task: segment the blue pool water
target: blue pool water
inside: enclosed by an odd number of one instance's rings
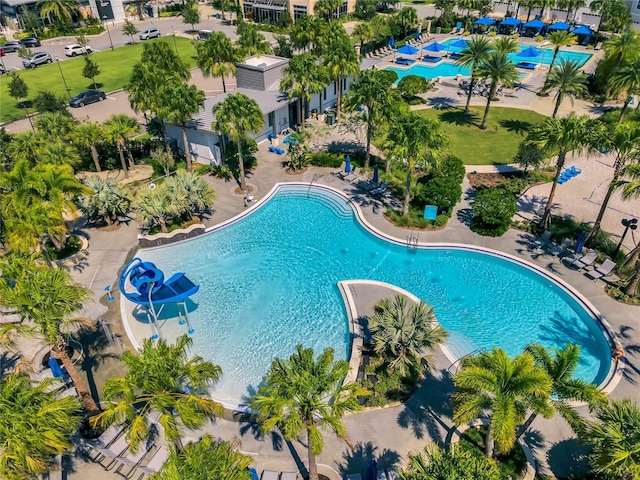
[[[182,244],[141,251],[139,256],[155,263],[168,274],[181,270],[201,287],[190,307],[190,321],[195,329],[193,353],[222,366],[223,379],[212,392],[217,400],[237,405],[258,386],[274,357],[288,357],[299,343],[319,351],[331,345],[339,359],[348,356],[349,329],[344,305],[336,284],[342,280],[367,279],[387,282],[408,290],[433,306],[439,322],[451,335],[448,345],[456,356],[497,345],[515,356],[527,343],[538,341],[548,346],[560,347],[570,340],[583,345],[577,377],[599,383],[606,377],[610,363],[609,347],[598,327],[577,301],[560,287],[539,275],[510,261],[482,253],[450,249],[411,249],[385,241],[369,233],[357,220],[347,200],[324,189],[286,185],[265,204],[247,217],[225,228]],[[179,329],[172,319],[164,328]]]

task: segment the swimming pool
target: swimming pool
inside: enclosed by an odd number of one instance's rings
[[[391,283],[409,291],[433,306],[439,323],[452,334],[447,344],[456,356],[499,345],[514,356],[528,343],[538,341],[548,346],[560,347],[570,340],[582,344],[582,354],[577,374],[582,379],[599,383],[607,376],[610,364],[610,348],[598,326],[575,298],[551,280],[506,259],[466,249],[448,248],[413,249],[378,238],[359,223],[349,201],[340,195],[322,187],[282,185],[268,201],[244,218],[226,227],[188,242],[139,252],[141,258],[155,263],[166,272],[184,271],[200,288],[190,307],[190,322],[195,329],[193,352],[222,366],[223,378],[212,393],[215,399],[237,406],[256,389],[274,357],[289,357],[299,342],[318,351],[330,346],[336,350],[336,358],[346,358],[349,350],[348,316],[336,283],[341,280],[368,279]],[[170,339],[186,330],[172,320],[163,326],[163,335]]]

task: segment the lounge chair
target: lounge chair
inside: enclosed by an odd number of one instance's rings
[[[124,466],[128,466],[129,470],[126,475],[123,475],[125,478],[129,478],[140,464],[143,459],[153,446],[153,442],[148,442],[139,447],[136,453],[129,451],[124,453],[120,456],[113,459],[114,463],[119,464],[115,472],[121,474],[121,470]]]
[[[380,186],[381,187],[376,188],[369,193],[373,196],[375,196],[385,194],[388,187],[388,183],[387,182],[383,182]]]
[[[597,252],[593,250],[589,250],[586,254],[570,263],[569,265],[576,268],[576,269],[580,270],[589,266],[593,264],[597,257]]]
[[[443,57],[426,55],[422,57],[422,61],[429,63],[437,63],[441,61]]]
[[[344,170],[346,163],[344,160],[341,165],[339,170],[335,172],[331,172],[334,174],[332,175],[341,176],[344,172]]]
[[[96,460],[102,457],[99,462],[105,469],[109,469],[115,462],[114,459],[118,457],[124,453],[129,447],[129,443],[126,439],[126,435],[122,435],[116,439],[117,440],[107,447],[96,447],[93,449],[99,453],[99,455]],[[101,463],[106,459],[111,459],[111,461],[105,465]]]
[[[607,258],[602,264],[594,270],[586,273],[586,276],[593,279],[594,282],[601,278],[605,277],[611,274],[611,273],[616,266],[615,262]]]
[[[297,473],[293,472],[281,472],[280,476],[280,480],[297,480],[298,478]]]
[[[520,62],[516,64],[516,67],[519,68],[530,70],[535,70],[537,69],[539,65],[538,63],[528,62]]]
[[[114,424],[107,428],[98,438],[91,440],[84,440],[80,448],[86,448],[88,453],[98,448],[102,448],[104,449],[112,445],[124,430],[122,426]]]
[[[545,230],[542,236],[531,243],[531,247],[534,249],[541,249],[547,245],[548,245],[551,239],[551,232],[547,230]]]
[[[277,472],[265,470],[266,471],[263,471],[261,476],[261,480],[279,480],[279,473]]]
[[[343,180],[346,181],[350,183],[355,180],[360,176],[360,169],[356,168],[353,168],[350,173],[347,174],[342,177]]]
[[[169,455],[169,450],[163,446],[158,449],[147,465],[139,466],[138,470],[149,475],[152,475],[159,472]]]
[[[572,241],[570,238],[565,238],[561,244],[550,244],[547,251],[553,256],[558,256],[567,251],[568,251],[571,245]]]
[[[455,52],[450,52],[448,58],[455,60],[459,59],[462,55],[461,53]]]

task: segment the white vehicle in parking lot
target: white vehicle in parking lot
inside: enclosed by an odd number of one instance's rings
[[[78,55],[89,54],[93,52],[92,48],[89,46],[85,47],[81,45],[77,44],[72,44],[65,46],[64,51],[66,56],[74,57]]]
[[[155,27],[151,27],[141,32],[139,36],[140,40],[145,40],[153,38],[160,37],[161,35],[159,29]]]

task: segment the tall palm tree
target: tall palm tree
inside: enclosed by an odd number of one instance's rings
[[[91,296],[89,290],[74,283],[66,269],[58,268],[54,269],[38,266],[33,262],[21,275],[15,278],[0,280],[0,303],[8,307],[14,308],[24,321],[32,323],[34,330],[42,336],[52,347],[52,351],[60,358],[83,402],[87,415],[95,415],[99,410],[85,382],[80,375],[68,354],[65,336],[72,324],[83,324],[87,321],[73,316],[81,307],[83,302]]]
[[[618,91],[624,91],[628,95],[640,93],[640,56],[633,61],[623,64],[618,70],[614,71],[609,80],[609,85]],[[628,106],[628,102],[625,97],[625,100],[618,119],[619,124],[623,121],[626,110]]]
[[[129,210],[132,201],[129,190],[122,184],[111,178],[103,179],[95,174],[85,180],[85,184],[91,193],[79,196],[79,200],[80,208],[91,221],[102,221],[109,225],[113,225],[121,216],[125,216]]]
[[[554,66],[561,47],[571,45],[575,45],[577,42],[577,36],[567,31],[560,30],[556,30],[551,33],[547,35],[547,40],[549,41],[554,45],[552,58],[547,75],[545,78],[544,86],[548,83],[549,76]]]
[[[213,107],[213,113],[215,117],[212,128],[229,136],[232,140],[236,142],[239,160],[240,186],[242,190],[246,190],[246,182],[244,168],[242,149],[242,140],[249,133],[258,134],[264,126],[265,122],[263,113],[256,101],[241,93],[238,93],[227,96],[224,100]]]
[[[310,53],[302,53],[304,54],[294,56],[284,69],[284,77],[280,82],[280,91],[288,94],[289,99],[299,99],[301,106],[301,121],[302,129],[304,130],[308,107],[308,103],[311,99],[311,95],[324,89],[328,81],[325,70],[317,63],[317,59]]]
[[[45,140],[39,135],[31,131],[26,131],[13,135],[9,143],[6,147],[6,153],[13,159],[14,163],[23,160],[27,160],[32,164],[37,163],[37,159],[40,151],[45,144]]]
[[[188,357],[187,349],[193,342],[186,334],[177,339],[175,345],[169,345],[163,338],[156,341],[149,339],[143,340],[142,347],[138,355],[128,351],[121,356],[127,370],[124,377],[108,378],[104,390],[104,396],[108,404],[104,411],[92,419],[93,424],[105,427],[115,424],[123,424],[128,437],[131,451],[135,451],[143,441],[147,439],[151,433],[148,415],[152,413],[159,414],[158,423],[163,427],[165,439],[182,449],[180,440],[183,427],[194,429],[202,427],[208,419],[221,415],[223,408],[220,404],[208,398],[208,391],[219,379],[222,373],[220,367],[204,360],[200,356]]]
[[[421,374],[433,367],[432,361],[427,354],[437,346],[443,344],[448,335],[438,324],[432,307],[423,302],[408,304],[406,296],[397,296],[393,299],[387,298],[377,303],[375,307],[375,313],[370,317],[368,326],[372,334],[372,340],[374,351],[383,358],[389,370],[398,371],[404,376],[408,370]]]
[[[225,77],[236,73],[236,67],[234,62],[237,58],[237,52],[232,41],[222,32],[214,32],[203,42],[197,44],[196,48],[197,52],[196,63],[202,72],[204,77],[221,77],[223,88],[223,92],[226,93],[226,88]]]
[[[480,127],[482,129],[486,129],[489,110],[491,103],[495,96],[498,84],[502,83],[510,88],[519,78],[515,65],[511,62],[506,54],[498,51],[492,51],[484,62],[481,63],[478,71],[479,76],[491,79],[489,92],[487,95],[487,101],[482,121]]]
[[[369,22],[360,22],[353,28],[352,36],[359,41],[361,53],[365,43],[367,43],[375,38],[375,32],[371,23]]]
[[[550,118],[537,127],[532,132],[532,141],[545,150],[550,154],[557,152],[556,170],[548,200],[545,207],[541,222],[541,226],[547,228],[550,222],[551,210],[559,178],[565,163],[566,157],[569,152],[583,148],[588,141],[587,135],[590,128],[590,122],[588,116],[582,116],[578,117],[573,113],[568,116],[560,118]]]
[[[336,83],[337,89],[336,118],[339,122],[341,119],[341,110],[343,83],[345,78],[350,76],[354,77],[359,74],[360,70],[359,60],[354,48],[352,47],[348,36],[336,36],[328,39],[328,43],[323,62],[330,79]]]
[[[503,36],[493,41],[492,46],[493,50],[498,51],[507,55],[513,53],[519,52],[521,47],[519,41],[507,36]]]
[[[36,5],[40,10],[40,15],[43,17],[49,17],[52,15],[57,19],[66,24],[71,24],[73,21],[73,17],[79,13],[79,2],[76,0],[39,0]]]
[[[572,105],[575,97],[586,95],[588,94],[587,81],[587,77],[582,72],[581,66],[576,62],[563,59],[559,66],[553,68],[549,75],[546,83],[542,88],[541,93],[546,95],[551,91],[556,91],[555,100],[555,104],[552,117],[556,117],[558,111],[561,103],[565,97],[569,97]]]
[[[86,148],[89,148],[97,173],[102,171],[99,159],[99,155],[96,146],[103,138],[104,132],[100,124],[96,122],[85,121],[80,123],[75,130],[74,137],[77,144]]]
[[[470,114],[470,103],[474,87],[479,77],[478,67],[488,58],[492,48],[491,42],[485,37],[476,35],[469,40],[466,47],[461,51],[460,56],[455,62],[455,64],[470,68],[471,72],[471,79],[465,107],[465,114]]]
[[[408,215],[411,196],[411,188],[413,172],[417,165],[425,166],[438,160],[447,137],[443,132],[438,121],[426,118],[418,113],[411,112],[399,114],[393,118],[387,139],[394,144],[394,153],[396,157],[407,160],[407,174],[405,188],[405,195],[403,207],[403,215]]]
[[[406,470],[400,473],[400,479],[405,480],[459,480],[476,478],[486,480],[500,480],[504,478],[497,465],[492,459],[478,455],[457,445],[452,443],[445,450],[434,443],[427,446],[422,453],[409,453],[409,464]]]
[[[76,120],[60,112],[45,112],[37,117],[35,124],[39,134],[46,138],[49,142],[65,141],[69,140],[72,136],[75,128]]]
[[[593,471],[621,479],[634,479],[640,476],[640,427],[640,407],[630,399],[614,400],[596,410],[596,421],[587,421],[584,429],[579,432],[579,439],[583,442],[591,445],[592,449],[589,455]]]
[[[582,419],[570,403],[576,401],[587,402],[592,409],[606,402],[606,395],[595,385],[573,377],[580,360],[580,346],[569,342],[561,349],[552,348],[551,351],[540,344],[535,343],[527,346],[525,350],[533,356],[536,365],[546,371],[552,382],[551,396],[540,400],[547,402],[547,406],[551,411],[560,413],[576,432],[582,427]],[[537,416],[537,412],[533,411],[527,419],[518,429],[516,433],[516,439],[525,433]]]
[[[294,23],[290,30],[290,38],[295,48],[299,50],[308,51],[317,55],[321,53],[322,48],[326,44],[328,24],[322,18],[312,15],[304,15]]]
[[[162,467],[161,471],[153,476],[153,480],[178,480],[204,478],[214,478],[218,480],[252,480],[248,469],[253,462],[252,458],[237,451],[230,442],[216,441],[207,433],[199,441],[185,445],[182,451],[172,450],[168,459]]]
[[[318,480],[317,457],[323,449],[324,443],[321,429],[329,429],[342,438],[346,433],[341,418],[346,413],[359,411],[360,407],[357,396],[365,394],[356,382],[343,383],[350,366],[345,360],[334,361],[333,349],[327,348],[316,359],[312,348],[306,349],[299,345],[287,361],[276,357],[268,371],[261,387],[251,398],[251,407],[258,415],[258,420],[264,432],[268,432],[277,427],[287,440],[299,439],[304,433],[307,443],[309,480]]]
[[[186,162],[186,168],[189,173],[192,169],[192,161],[187,134],[187,125],[200,110],[204,106],[205,96],[204,92],[195,86],[184,83],[176,86],[167,91],[164,104],[160,109],[161,117],[166,119],[170,123],[180,125],[182,132],[182,136]]]
[[[106,136],[110,141],[116,143],[121,162],[122,169],[125,178],[129,178],[129,171],[126,164],[124,153],[126,145],[126,141],[129,136],[138,131],[139,127],[136,119],[125,114],[112,114],[103,124]]]
[[[392,88],[397,78],[395,74],[389,75],[387,71],[374,69],[362,71],[358,78],[351,86],[350,92],[345,97],[345,108],[352,109],[361,106],[365,107],[364,113],[367,129],[366,135],[365,158],[364,168],[368,168],[370,163],[370,158],[371,140],[375,129],[390,116],[388,115],[393,104],[399,100],[396,90]]]
[[[535,365],[533,356],[529,353],[525,352],[511,359],[504,350],[495,348],[464,359],[461,364],[461,369],[455,374],[453,381],[457,389],[452,398],[454,412],[453,421],[455,425],[462,425],[478,418],[486,412],[491,412],[490,421],[485,442],[485,454],[492,458],[494,451],[494,442],[498,451],[505,453],[512,448],[516,440],[516,428],[524,419],[527,408],[531,406],[533,399],[543,400],[549,397],[552,386],[551,380],[546,372]]]
[[[640,34],[633,29],[629,28],[624,31],[620,34],[614,34],[611,38],[604,42],[603,46],[606,56],[606,58],[614,63],[616,69],[620,67],[624,62],[633,61],[638,57],[640,50]]]
[[[81,162],[80,156],[74,145],[60,141],[48,143],[40,150],[39,158],[38,159],[40,164],[63,165],[69,165],[76,168]]]
[[[622,190],[622,196],[623,200],[636,199],[640,197],[640,163],[631,163],[624,170],[624,176],[629,177],[629,181],[618,181]],[[640,243],[630,252],[624,265],[634,270],[634,272],[629,279],[624,290],[626,295],[636,295],[640,284],[640,268],[637,262],[640,257]]]
[[[568,22],[571,15],[573,13],[579,9],[586,6],[587,3],[586,0],[558,0],[558,7],[562,9],[566,9],[567,13],[565,21]]]
[[[0,443],[0,477],[7,479],[26,479],[39,478],[39,474],[46,473],[54,466],[55,456],[69,453],[73,447],[70,438],[79,426],[80,421],[78,400],[72,397],[57,398],[55,393],[49,391],[50,381],[45,381],[36,386],[32,386],[31,380],[27,375],[12,374],[0,380]]]
[[[395,19],[400,25],[403,31],[405,39],[407,37],[408,29],[414,26],[418,23],[418,19],[417,12],[415,8],[411,6],[404,6],[399,12],[395,14]]]
[[[237,31],[239,36],[237,43],[239,47],[239,50],[245,58],[252,55],[270,54],[273,50],[270,43],[258,29],[256,25],[242,21],[238,26]]]
[[[611,179],[607,188],[607,192],[603,200],[592,229],[584,244],[589,245],[594,243],[600,229],[602,220],[607,209],[611,196],[615,190],[629,184],[626,182],[620,182],[620,178],[625,174],[628,166],[640,163],[640,124],[635,122],[629,124],[619,123],[614,126],[603,124],[598,126],[591,138],[592,148],[596,149],[603,148],[614,153],[615,157],[613,177]]]

